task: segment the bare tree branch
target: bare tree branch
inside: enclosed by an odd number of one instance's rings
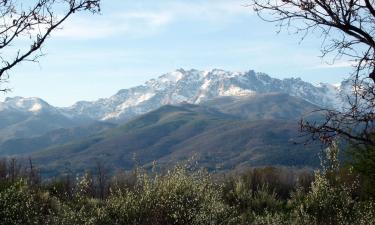
[[[333,53],[333,64],[338,59],[344,56],[353,62],[353,71],[346,82],[351,89],[346,97],[346,102],[342,109],[332,110],[323,110],[325,117],[322,121],[310,122],[304,119],[300,123],[302,131],[311,135],[313,139],[318,139],[326,143],[337,137],[340,137],[348,141],[366,145],[375,145],[374,139],[375,133],[375,37],[375,4],[374,0],[253,0],[251,5],[260,17],[266,21],[277,23],[280,30],[285,29],[289,31],[292,27],[295,34],[302,34],[302,40],[309,34],[319,32],[322,36],[323,40],[321,49],[323,58]]]
[[[73,14],[82,11],[88,11],[92,13],[96,13],[100,12],[100,0],[39,0],[23,2],[12,0],[0,0],[0,81],[2,82],[8,77],[7,73],[22,62],[35,62],[43,55],[40,51],[50,34],[55,30]],[[29,42],[29,46],[20,43]],[[0,91],[6,91],[4,89]]]

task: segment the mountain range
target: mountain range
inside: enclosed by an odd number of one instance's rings
[[[317,146],[303,147],[293,144],[299,135],[296,121],[308,113],[320,107],[333,108],[340,104],[338,94],[345,88],[327,84],[313,85],[298,78],[282,79],[272,78],[265,74],[252,71],[242,72],[232,72],[216,69],[208,71],[188,70],[180,69],[151,80],[142,85],[132,88],[118,91],[115,95],[92,102],[82,101],[68,107],[55,107],[38,98],[8,98],[0,104],[0,114],[2,118],[0,125],[0,156],[30,156],[43,166],[44,171],[51,173],[73,167],[77,172],[92,167],[94,161],[102,161],[114,168],[123,168],[128,169],[139,163],[144,166],[150,166],[155,160],[164,165],[194,157],[204,166],[212,170],[216,168],[227,169],[244,166],[276,165],[301,166],[317,166]]]
[[[0,102],[0,143],[10,139],[17,138],[35,137],[56,129],[73,127],[92,123],[96,121],[88,117],[71,115],[66,114],[58,108],[52,106],[41,99],[37,98],[28,98],[17,97],[13,98],[6,98],[4,102]]]
[[[262,73],[257,73],[251,70],[246,72],[232,72],[216,69],[208,71],[188,70],[179,69],[173,72],[165,74],[149,81],[142,85],[135,87],[118,91],[115,95],[92,102],[84,101],[80,101],[69,107],[55,108],[39,98],[24,98],[20,97],[8,98],[0,104],[0,111],[16,110],[21,112],[35,115],[44,112],[53,112],[71,118],[82,118],[105,121],[127,121],[135,116],[154,110],[164,105],[173,104],[184,103],[196,104],[219,97],[228,96],[248,96],[273,92],[286,93],[292,96],[299,97],[314,104],[325,107],[334,107],[337,103],[337,96],[341,87],[322,83],[316,86],[297,78],[280,79],[272,78],[266,74]]]
[[[296,79],[292,78],[282,80],[273,78],[263,73],[257,73],[251,70],[246,72],[232,72],[216,69],[208,71],[188,70],[179,69],[173,72],[165,74],[155,79],[150,80],[143,85],[128,89],[121,90],[111,97],[92,102],[81,101],[70,107],[61,109],[64,112],[70,115],[86,116],[96,120],[122,121],[126,121],[134,117],[156,109],[163,105],[183,103],[198,104],[205,101],[224,96],[250,96],[256,94],[273,93],[271,92],[287,93],[292,96],[296,96],[315,104],[326,107],[333,107],[337,102],[337,95],[340,89],[330,84],[322,84],[315,86],[298,78]]]
[[[186,103],[177,105],[166,105],[136,118],[122,125],[99,132],[95,135],[61,145],[52,146],[45,149],[33,152],[30,155],[42,168],[45,173],[52,174],[56,171],[74,170],[82,172],[89,169],[95,170],[96,162],[101,162],[112,171],[120,168],[128,170],[137,165],[151,167],[154,161],[163,166],[167,166],[194,158],[198,164],[210,170],[227,170],[236,169],[248,166],[274,165],[291,166],[318,166],[317,146],[304,146],[295,143],[302,142],[299,138],[298,125],[294,118],[298,118],[318,107],[302,99],[283,94],[273,93],[260,96],[264,101],[259,102],[257,97],[252,96],[238,98],[234,101],[228,97],[203,104],[195,105]],[[267,107],[270,101],[275,103],[271,109]],[[265,107],[268,111],[263,117],[261,112]],[[215,103],[218,101],[222,102],[220,107]],[[255,117],[244,116],[244,112]],[[255,108],[254,103],[258,104]]]

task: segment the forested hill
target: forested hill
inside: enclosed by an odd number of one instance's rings
[[[273,93],[255,97],[233,98],[224,98],[198,105],[186,104],[164,106],[156,110],[138,117],[120,126],[102,131],[89,137],[35,151],[29,155],[39,165],[43,165],[42,170],[48,174],[68,168],[78,171],[82,171],[95,168],[95,162],[101,162],[112,170],[123,169],[131,169],[136,165],[148,167],[155,161],[161,166],[167,166],[193,158],[203,167],[213,170],[229,170],[250,166],[281,165],[285,166],[314,167],[318,165],[318,155],[319,147],[313,145],[309,146],[304,146],[300,137],[297,120],[318,107],[303,100],[284,94]]]

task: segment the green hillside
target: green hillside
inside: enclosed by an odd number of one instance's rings
[[[112,171],[119,169],[131,169],[138,164],[149,168],[155,160],[162,166],[169,166],[181,161],[188,160],[193,157],[200,165],[212,170],[223,170],[236,169],[246,166],[280,165],[287,166],[317,166],[318,159],[317,154],[318,150],[317,146],[307,146],[295,144],[299,135],[297,121],[306,110],[313,109],[313,105],[306,102],[302,104],[295,104],[294,98],[284,97],[284,101],[279,99],[280,95],[272,95],[267,98],[279,98],[274,104],[279,104],[276,115],[293,115],[282,119],[278,116],[272,117],[272,113],[263,113],[266,118],[260,119],[263,111],[268,109],[264,107],[255,106],[253,101],[246,98],[224,106],[213,107],[211,103],[200,105],[185,104],[177,106],[164,106],[154,111],[141,116],[123,125],[85,139],[47,148],[30,155],[39,165],[43,165],[42,170],[48,174],[65,170],[81,171],[94,168],[99,160]],[[243,108],[246,108],[248,116],[244,116]],[[252,119],[251,115],[259,115]]]

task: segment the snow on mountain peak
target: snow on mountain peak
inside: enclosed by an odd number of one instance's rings
[[[222,96],[247,96],[255,94],[255,91],[250,90],[242,89],[238,87],[231,85],[228,89],[224,90],[219,94]]]
[[[60,113],[67,117],[76,118],[89,118],[97,120],[106,120],[123,121],[156,109],[167,104],[176,104],[185,103],[196,104],[222,96],[248,96],[252,95],[277,92],[286,93],[293,96],[299,97],[317,105],[325,107],[333,107],[340,106],[342,103],[338,97],[341,92],[349,91],[350,84],[343,82],[340,86],[322,83],[315,85],[305,82],[299,78],[275,79],[264,73],[257,73],[252,70],[244,72],[232,72],[219,69],[215,69],[203,71],[193,69],[189,70],[179,69],[172,72],[164,74],[155,79],[151,79],[142,85],[127,89],[123,89],[119,91],[114,95],[108,98],[103,98],[93,102],[87,101],[80,101],[70,107],[60,108],[56,108],[39,98],[24,98],[20,97],[6,98],[4,102],[0,102],[0,111],[9,110],[37,114],[44,112]]]
[[[93,102],[79,102],[68,108],[62,109],[68,114],[88,116],[94,119],[105,120],[126,120],[138,115],[154,110],[163,105],[170,104],[178,104],[184,102],[195,104],[221,96],[243,96],[254,95],[258,93],[283,92],[295,96],[300,97],[315,104],[325,106],[331,106],[335,104],[336,93],[339,90],[332,85],[323,84],[316,86],[303,81],[299,78],[291,78],[282,80],[273,78],[263,73],[257,73],[251,70],[246,72],[232,72],[219,69],[215,69],[203,71],[193,69],[189,70],[179,69],[172,72],[164,74],[157,78],[149,80],[143,85],[127,89],[120,90],[118,93],[108,98],[101,99]]]
[[[53,107],[51,106],[46,102],[39,98],[32,97],[28,98],[18,97],[11,97],[13,98],[7,97],[4,102],[0,103],[0,110],[10,109],[19,111],[28,112],[32,112],[36,113],[41,111],[45,109],[53,109]]]
[[[175,83],[177,82],[184,77],[185,73],[184,75],[185,71],[182,69],[178,70],[177,70],[170,73],[165,74],[159,77],[158,80],[160,82],[170,82]]]
[[[30,107],[28,111],[35,112],[41,111],[43,107],[40,103],[36,103],[34,104],[33,104],[31,108]]]

